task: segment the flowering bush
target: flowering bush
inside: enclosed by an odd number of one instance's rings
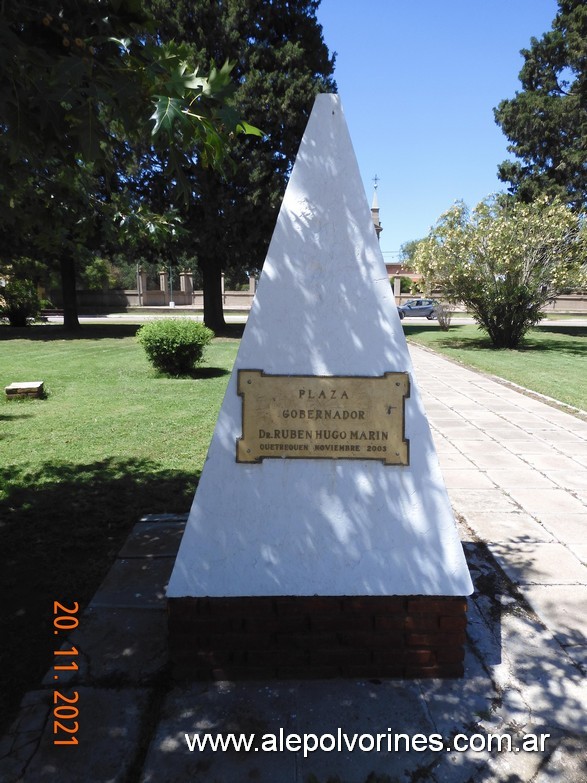
[[[419,243],[414,260],[416,268],[424,275],[428,287],[441,289],[446,300],[453,303],[462,302],[472,314],[479,326],[486,331],[495,347],[515,348],[528,329],[541,319],[543,307],[563,290],[586,283],[587,232],[582,218],[559,201],[549,201],[545,197],[527,205],[502,195],[481,202],[471,214],[463,203],[457,203],[441,217],[426,239]]]

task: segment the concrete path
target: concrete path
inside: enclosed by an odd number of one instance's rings
[[[172,682],[167,667],[164,587],[172,567],[186,517],[147,517],[137,525],[69,642],[79,650],[79,671],[60,676],[59,692],[78,695],[78,746],[53,746],[55,674],[51,668],[39,689],[26,696],[18,719],[0,746],[0,783],[189,783],[378,783],[502,781],[506,783],[586,783],[587,689],[586,681],[587,593],[587,423],[544,402],[418,348],[411,348],[417,380],[420,385],[477,592],[470,600],[465,678],[453,680],[188,684]],[[203,739],[205,732],[255,734],[250,750],[189,750],[185,736]],[[279,747],[286,735],[299,735],[309,746],[321,742],[313,752]],[[409,752],[403,738],[395,751],[396,734],[408,735]]]
[[[512,387],[443,359],[436,354],[411,345],[410,350],[434,437],[441,466],[454,509],[479,540],[485,541],[496,560],[532,607],[577,663],[587,664],[587,421],[551,406]]]

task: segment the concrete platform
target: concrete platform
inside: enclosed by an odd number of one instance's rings
[[[14,382],[5,387],[6,398],[9,400],[28,398],[43,398],[45,394],[44,385],[44,381],[31,381],[27,382]]]
[[[465,676],[462,680],[387,681],[383,680],[196,684],[171,681],[168,671],[164,590],[185,518],[149,517],[138,523],[70,641],[79,647],[81,666],[61,688],[79,693],[79,746],[53,747],[53,684],[50,671],[38,690],[27,695],[16,723],[0,744],[0,782],[5,783],[82,783],[186,783],[242,783],[253,781],[304,783],[461,783],[499,781],[510,783],[584,783],[587,779],[587,619],[587,575],[585,539],[587,500],[580,490],[586,475],[587,428],[580,419],[480,374],[462,368],[420,348],[410,348],[452,502],[459,515],[460,534],[476,590],[469,603]],[[490,735],[510,736],[518,749],[525,735],[545,734],[543,750],[454,750],[461,734],[474,745]],[[250,750],[189,750],[186,739],[209,733],[253,735]],[[397,734],[441,738],[439,751],[423,743],[411,750],[387,748]],[[322,734],[323,750],[280,750],[280,733],[304,737],[310,746]],[[344,732],[355,749],[335,749]],[[269,734],[275,734],[275,749],[269,749]],[[368,750],[379,734],[381,747]]]

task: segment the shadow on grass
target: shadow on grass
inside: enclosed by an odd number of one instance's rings
[[[20,328],[4,325],[0,326],[0,341],[17,339],[46,342],[53,341],[63,341],[112,339],[134,337],[141,324],[99,323],[101,324],[84,324],[79,330],[71,331],[65,330],[61,324],[36,324],[26,327]]]
[[[548,323],[544,323],[535,328],[542,332],[548,333],[563,334],[573,337],[587,338],[587,326],[566,326],[562,325],[558,326],[549,326]]]
[[[230,369],[215,367],[204,367],[198,368],[190,375],[191,378],[196,379],[207,379],[221,377],[225,376],[230,374],[231,370]]]
[[[113,323],[82,324],[79,330],[71,331],[65,330],[61,324],[34,324],[24,328],[11,327],[5,324],[0,325],[0,341],[7,340],[21,339],[35,341],[63,341],[111,339],[130,337],[135,336],[142,323]],[[227,324],[223,329],[215,333],[216,338],[241,339],[245,324]]]
[[[242,338],[245,326],[245,324],[226,324],[225,327],[218,331],[216,331],[215,335],[217,338],[240,339]]]
[[[21,419],[32,418],[34,414],[27,414],[9,413],[7,414],[0,414],[0,423],[7,422],[17,419]],[[0,441],[5,439],[9,436],[0,428]],[[16,401],[11,401],[8,405],[16,405],[19,403]],[[0,520],[0,529],[3,523]],[[0,489],[1,491],[1,484]]]
[[[94,595],[134,524],[146,513],[184,513],[189,510],[197,481],[194,474],[163,469],[158,464],[145,460],[122,461],[113,459],[84,465],[46,463],[40,469],[28,472],[20,468],[0,468],[0,590],[4,601],[0,624],[0,734],[7,729],[25,692],[37,687],[53,660],[54,639],[52,629],[53,601],[68,603],[78,601],[81,611]]]
[[[169,374],[158,370],[154,370],[154,376],[156,379],[167,380],[184,380],[188,379],[195,380],[200,380],[211,379],[225,376],[231,373],[230,369],[218,367],[203,367],[195,367],[191,372],[177,375]]]
[[[422,340],[422,344],[428,346],[432,347],[436,346],[445,348],[464,349],[488,349],[495,350],[486,334],[479,330],[474,337],[470,335],[471,325],[462,325],[451,326],[449,331],[444,332],[439,330],[438,326],[434,325],[419,325],[408,325],[404,326],[404,333],[406,338],[422,336],[429,334],[433,335],[435,339],[427,340]]]
[[[470,334],[471,325],[460,325],[452,326],[448,332],[440,332],[437,326],[425,325],[409,325],[404,327],[404,331],[407,338],[434,333],[435,339],[422,341],[423,344],[444,349],[465,350],[513,350],[523,352],[553,352],[576,356],[587,356],[587,327],[581,326],[538,326],[529,331],[516,349],[496,349],[484,332],[480,331],[474,336]]]

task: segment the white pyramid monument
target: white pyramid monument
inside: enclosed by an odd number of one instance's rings
[[[168,597],[308,596],[467,596],[473,589],[408,352],[339,97],[321,94],[316,100],[283,201],[256,294],[218,420],[168,588]],[[409,391],[399,415],[403,430],[404,464],[389,464],[380,458],[365,458],[367,446],[392,448],[361,420],[343,436],[337,422],[299,420],[320,416],[319,390],[343,397],[346,386],[381,377],[388,373],[402,373],[409,380]],[[278,397],[281,388],[297,399],[297,420],[282,419],[279,430],[265,429],[263,405],[283,416]],[[252,462],[243,461],[244,409],[249,403],[250,428],[264,442],[262,458]],[[250,401],[242,395],[244,381],[262,376],[280,376],[280,384]],[[337,448],[362,439],[361,452]],[[308,450],[298,449],[306,437]]]

